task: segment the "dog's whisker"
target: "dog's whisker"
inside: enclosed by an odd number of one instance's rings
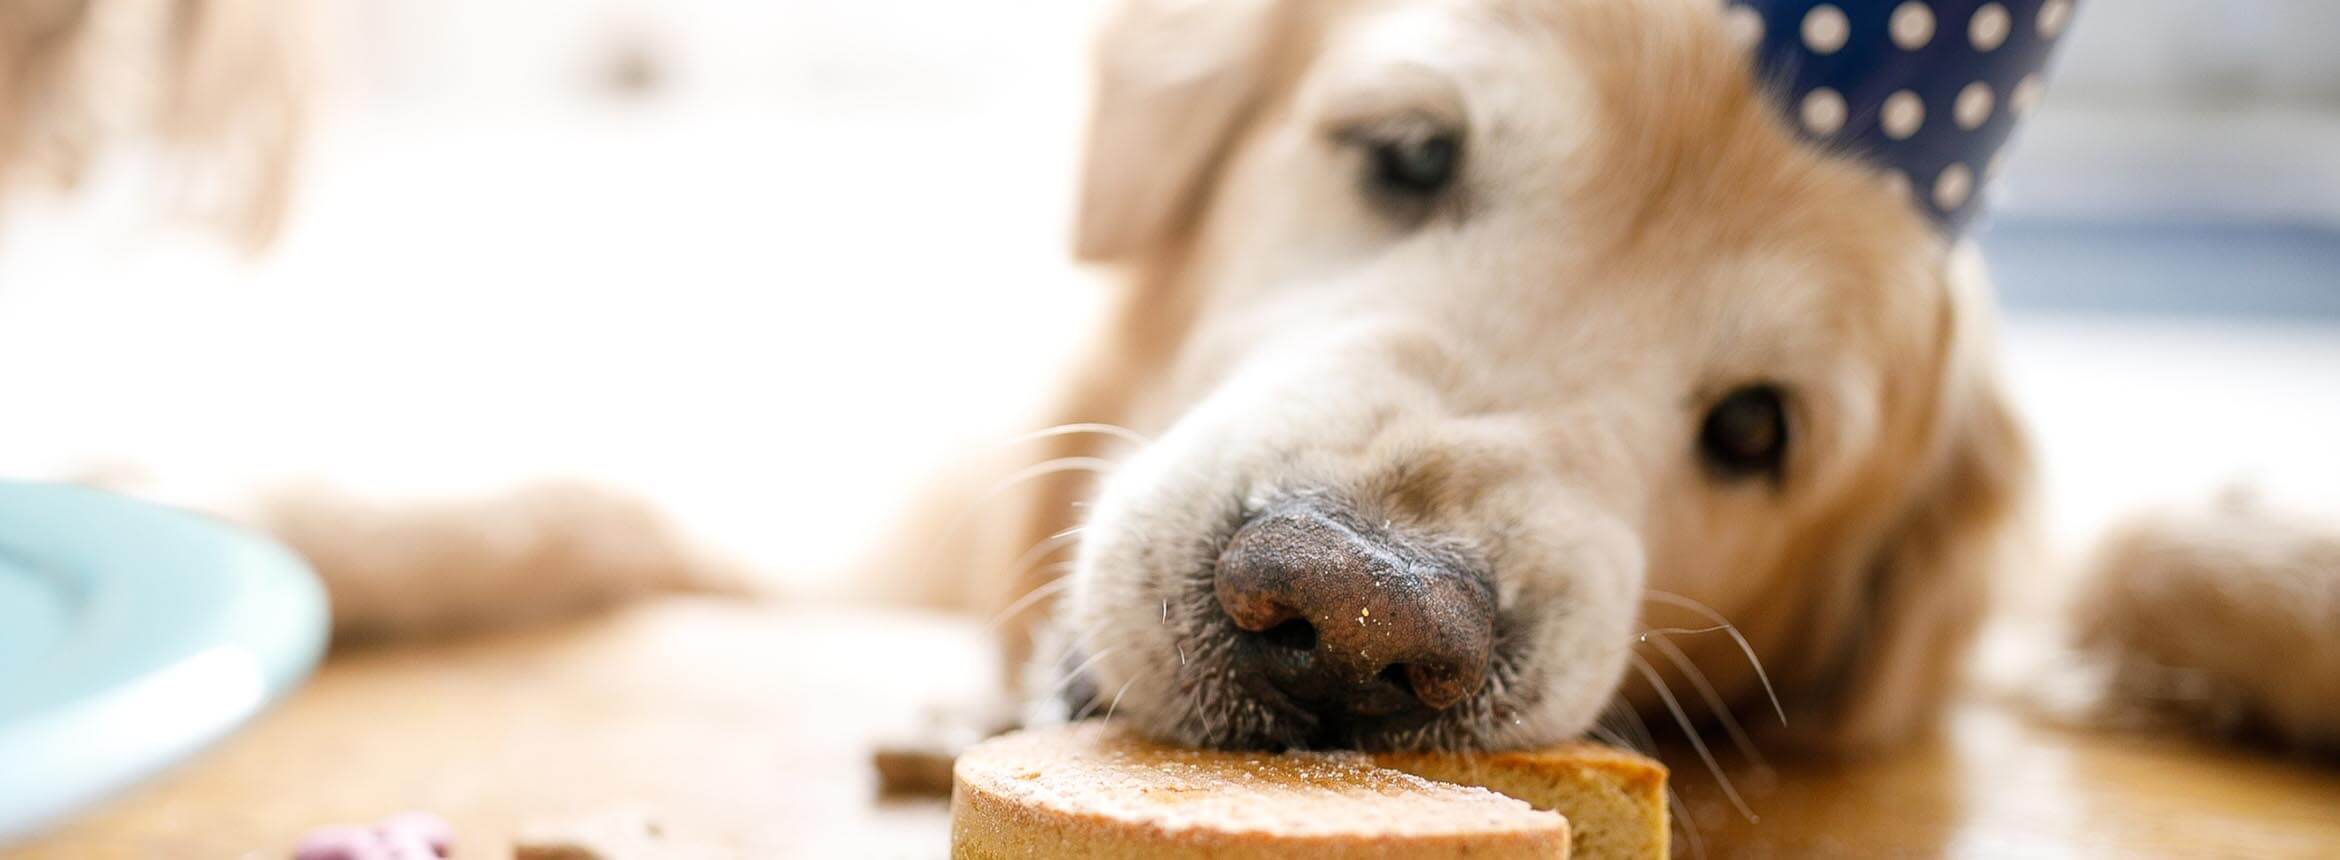
[[[1638,712],[1630,703],[1621,696],[1612,702],[1600,721],[1613,721],[1612,732],[1627,738],[1626,747],[1654,757],[1659,753],[1652,734]]]
[[[1769,764],[1756,749],[1738,721],[1706,677],[1682,649],[1662,634],[1654,634],[1657,638],[1652,642],[1690,682],[1743,756],[1756,767],[1768,770]]]
[[[1073,581],[1070,576],[1059,575],[1040,585],[1035,587],[999,611],[983,628],[983,634],[988,635],[1000,625],[1029,609],[1035,604],[1068,588]]]
[[[1093,699],[1071,715],[1068,721],[1075,722],[1083,721],[1096,712],[1100,700]],[[1135,679],[1130,682],[1126,682],[1116,694],[1113,701],[1117,707],[1120,696]]]
[[[1010,567],[1013,574],[1020,577],[1042,558],[1073,543],[1087,527],[1076,525],[1062,530],[1048,536],[1027,549]]]
[[[1003,448],[1043,439],[1076,434],[1093,434],[1110,436],[1142,446],[1152,443],[1149,438],[1123,426],[1102,422],[1076,422],[1056,425],[1035,430],[998,443],[994,447]]]
[[[1113,461],[1104,458],[1084,456],[1054,458],[1022,468],[993,485],[975,499],[970,507],[977,507],[1021,483],[1050,475],[1082,471],[1099,473],[1109,471],[1114,465]]]
[[[1689,743],[1715,778],[1718,785],[1737,811],[1751,824],[1760,821],[1739,795],[1732,781],[1723,770],[1673,693],[1647,661],[1637,655],[1632,655],[1632,663],[1643,678],[1652,686],[1677,722]]]
[[[1099,661],[1112,653],[1114,649],[1108,648],[1096,652],[1071,668],[1064,671],[1061,676],[1051,687],[1050,695],[1060,694],[1085,671]]]
[[[1096,649],[1099,638],[1108,632],[1104,623],[1094,628],[1070,633],[1070,640],[1073,644],[1073,653],[1096,655],[1112,648]],[[1079,668],[1085,668],[1088,663],[1084,662]]]
[[[1636,708],[1620,695],[1596,722],[1613,723],[1608,733],[1618,738],[1621,746],[1638,751],[1653,758],[1658,757],[1659,752],[1652,733]],[[1665,790],[1672,826],[1680,829],[1693,857],[1702,859],[1705,855],[1701,832],[1687,814],[1687,806],[1670,784]]]
[[[1697,860],[1704,860],[1705,854],[1702,834],[1698,826],[1688,813],[1687,804],[1681,800],[1679,793],[1670,784],[1664,790],[1670,815],[1683,833],[1691,854]]]
[[[1759,680],[1767,698],[1782,726],[1787,725],[1788,721],[1778,696],[1751,644],[1740,631],[1719,613],[1702,602],[1674,593],[1656,589],[1647,589],[1644,600],[1653,600],[1703,615],[1733,639]]]
[[[1074,526],[1053,534],[1037,543],[1016,560],[1009,570],[1008,581],[1021,581],[1040,559],[1073,543],[1084,530],[1084,526]],[[1035,603],[1062,590],[1071,580],[1060,573],[1020,597],[998,612],[984,627],[985,634],[992,632],[997,626],[1027,610]],[[1053,567],[1069,570],[1072,564],[1068,562]]]
[[[1133,677],[1119,688],[1113,697],[1111,703],[1101,718],[1109,723],[1116,711],[1123,696],[1136,679]]]
[[[1083,655],[1084,659],[1068,668],[1058,663],[1054,680],[1042,698],[1060,700],[1070,691],[1080,684],[1090,669],[1116,652],[1114,647],[1097,648],[1096,643],[1105,631],[1104,624],[1094,628],[1066,630],[1065,635],[1067,644],[1063,652],[1066,656]],[[1068,702],[1065,715],[1068,720],[1078,719],[1093,711],[1099,691],[1091,690],[1089,699],[1078,709],[1071,708]]]
[[[1083,456],[1054,458],[1022,468],[990,486],[985,491],[966,502],[955,518],[932,539],[933,545],[939,549],[953,540],[979,515],[984,512],[985,505],[1001,494],[1027,481],[1061,473],[1082,471],[1096,473],[1110,472],[1115,462],[1104,458]]]
[[[1647,642],[1649,636],[1656,635],[1664,636],[1669,635],[1694,635],[1721,631],[1729,629],[1728,625],[1713,625],[1708,627],[1694,628],[1669,627],[1645,629],[1637,638],[1639,642]]]

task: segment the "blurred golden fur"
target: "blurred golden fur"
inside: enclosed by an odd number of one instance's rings
[[[657,511],[630,495],[579,482],[546,482],[491,496],[435,502],[372,502],[317,488],[290,488],[274,493],[247,519],[299,552],[320,575],[331,598],[336,644],[480,631],[599,610],[660,592],[745,593],[747,579],[724,562],[711,557]]]
[[[2301,749],[2340,753],[2340,603],[2340,531],[2332,523],[2240,494],[2210,505],[2145,512],[2116,525],[2099,546],[2071,603],[2080,666],[2102,675],[2102,688],[2080,691],[2099,717],[2124,722],[2170,717],[2211,732],[2254,736]]]
[[[307,110],[305,55],[307,4],[277,0],[13,0],[0,4],[0,192],[24,183],[71,189],[108,153],[152,144],[175,165],[170,205],[181,213],[224,231],[251,249],[264,245],[279,230],[292,190]]]

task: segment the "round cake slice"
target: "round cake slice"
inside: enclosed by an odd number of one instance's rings
[[[1274,754],[1184,749],[1153,744],[1101,722],[1011,733],[980,744],[960,755],[955,766],[952,806],[952,855],[956,858],[1060,857],[1143,858],[1206,856],[1230,858],[1568,858],[1571,842],[1566,818],[1485,789],[1437,782],[1376,765],[1366,756],[1352,753]]]

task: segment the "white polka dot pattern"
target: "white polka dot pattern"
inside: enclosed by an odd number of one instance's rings
[[[2037,73],[2026,76],[2018,82],[2010,96],[2010,108],[2019,116],[2029,113],[2038,104],[2043,86]]]
[[[1913,91],[1905,89],[1897,91],[1888,97],[1883,104],[1880,119],[1881,128],[1888,137],[1897,140],[1906,140],[1923,126],[1925,110],[1922,99]]]
[[[1966,203],[1972,189],[1972,173],[1965,164],[1954,163],[1944,168],[1938,175],[1933,187],[1932,198],[1936,207],[1947,210],[1958,208]]]
[[[1801,117],[1805,128],[1813,134],[1825,136],[1836,133],[1843,125],[1846,115],[1845,103],[1841,95],[1830,89],[1824,87],[1814,89],[1805,96],[1801,108]]]
[[[2036,19],[2037,34],[2042,38],[2051,39],[2059,37],[2069,21],[2072,8],[2071,0],[2048,0],[2041,7]]]
[[[1960,129],[1971,130],[1979,127],[1988,119],[1995,102],[1995,98],[1987,83],[1978,81],[1970,84],[1961,90],[1954,104],[1954,118]]]
[[[2011,29],[2009,14],[2003,6],[1997,3],[1986,3],[1975,11],[1969,22],[1969,36],[1972,46],[1978,51],[1987,52],[1995,50],[2005,42]]]
[[[1875,162],[1886,181],[1948,234],[1963,232],[1990,196],[1985,187],[2005,164],[2000,152],[2018,120],[2037,108],[2044,90],[2042,69],[2071,24],[2079,0],[1715,0],[1726,11],[1725,27],[1735,40],[1750,47],[1758,82],[1774,90],[1789,123],[1798,133],[1837,152]]]
[[[1932,39],[1935,28],[1935,20],[1931,9],[1924,0],[1908,0],[1895,9],[1889,21],[1890,34],[1895,44],[1904,50],[1914,51],[1925,47]]]
[[[1833,54],[1843,46],[1848,36],[1848,26],[1844,12],[1833,5],[1822,4],[1809,11],[1802,22],[1801,32],[1806,47],[1817,54],[1824,55]]]
[[[1753,8],[1745,6],[1733,6],[1726,14],[1725,28],[1731,39],[1742,47],[1753,47],[1764,39],[1764,23],[1762,15]]]

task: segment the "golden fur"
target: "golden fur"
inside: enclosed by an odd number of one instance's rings
[[[2079,668],[2094,676],[2078,691],[2093,720],[2163,722],[2167,718],[2214,733],[2244,735],[2299,749],[2340,754],[2340,634],[2332,621],[2340,616],[2340,531],[2327,521],[2237,492],[2214,504],[2141,513],[2116,526],[2100,544],[2071,603]]]

